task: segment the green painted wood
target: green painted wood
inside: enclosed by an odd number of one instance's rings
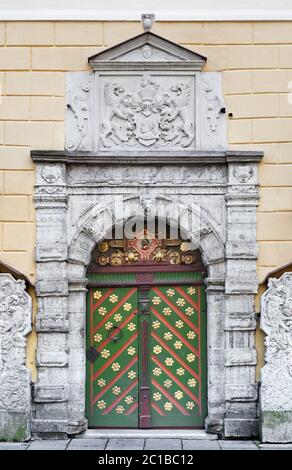
[[[199,282],[203,280],[204,278],[204,273],[200,272],[191,272],[193,271],[185,272],[173,272],[169,271],[171,272],[158,272],[154,274],[154,282],[164,282],[162,283],[168,282],[173,283],[171,282],[180,283]]]
[[[149,294],[151,305],[151,335],[149,339],[151,356],[149,372],[151,379],[151,408],[152,414],[151,419],[152,427],[203,427],[207,411],[206,382],[206,314],[204,288],[200,286],[180,285],[174,285],[154,287],[150,289]]]
[[[87,277],[90,283],[105,284],[110,284],[114,285],[126,283],[134,283],[136,278],[136,277],[134,273],[91,273],[87,275]]]
[[[87,299],[87,349],[93,347],[101,354],[92,364],[87,358],[86,399],[86,412],[90,427],[123,427],[136,428],[148,422],[150,427],[203,427],[207,411],[206,311],[205,286],[196,282],[203,280],[203,273],[180,272],[176,273],[155,273],[156,286],[152,286],[148,291],[134,287],[118,287],[117,283],[123,283],[131,274],[110,274],[114,287],[89,287]],[[108,341],[108,335],[114,326],[121,327],[122,337],[117,341]],[[149,386],[149,409],[139,394],[142,386]],[[99,274],[90,276],[90,281],[95,282],[104,277]],[[141,336],[146,327],[147,332],[146,347]],[[112,330],[112,337],[119,337],[119,330]],[[134,315],[139,306],[139,313]]]
[[[132,287],[119,287],[107,288],[90,288],[88,293],[87,306],[88,317],[87,322],[87,350],[93,347],[100,354],[93,363],[87,358],[86,397],[86,413],[90,427],[125,427],[134,428],[138,427],[138,335],[137,308],[138,304],[137,289]]]

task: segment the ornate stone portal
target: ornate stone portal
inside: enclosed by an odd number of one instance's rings
[[[30,415],[31,407],[30,384],[30,373],[25,364],[25,357],[26,337],[31,330],[31,298],[25,291],[25,282],[22,280],[15,280],[10,274],[0,273],[0,440],[27,440],[30,436]]]
[[[266,345],[265,361],[266,363],[261,372],[261,404],[262,426],[262,440],[265,442],[291,442],[292,438],[292,273],[286,273],[280,279],[270,278],[267,291],[262,295],[261,323],[261,327],[266,334],[265,347]]]
[[[257,291],[256,266],[256,207],[258,202],[257,163],[263,157],[260,152],[227,152],[225,110],[221,93],[220,73],[201,73],[205,58],[150,33],[146,33],[90,58],[93,73],[68,73],[67,150],[58,152],[34,151],[31,156],[37,164],[36,194],[37,242],[36,248],[38,312],[37,320],[38,342],[38,380],[34,387],[32,432],[38,435],[63,435],[77,433],[86,428],[85,405],[85,373],[86,271],[94,247],[107,237],[113,225],[121,225],[138,213],[150,212],[165,219],[171,227],[175,213],[180,210],[182,230],[200,250],[207,270],[208,350],[208,407],[207,430],[235,437],[246,437],[258,434],[257,400],[258,394],[255,376],[256,353],[254,343],[255,322],[254,295]]]

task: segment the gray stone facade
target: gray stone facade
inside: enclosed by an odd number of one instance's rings
[[[90,58],[93,73],[72,73],[68,75],[68,94],[66,140],[67,152],[31,152],[37,171],[35,194],[37,234],[36,248],[38,313],[37,318],[38,348],[37,356],[38,378],[34,388],[32,431],[37,436],[62,436],[78,433],[87,428],[85,413],[85,369],[86,271],[93,248],[103,239],[114,224],[122,224],[148,207],[171,225],[173,216],[180,209],[182,228],[189,238],[197,243],[207,270],[208,360],[208,415],[205,428],[210,432],[220,433],[228,437],[250,437],[258,434],[258,392],[255,376],[256,356],[254,295],[257,291],[256,264],[256,207],[258,203],[257,164],[263,156],[260,152],[227,152],[225,110],[221,92],[220,74],[200,72],[206,58],[149,33],[144,34]]]

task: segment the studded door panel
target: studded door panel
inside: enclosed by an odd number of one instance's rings
[[[90,288],[88,295],[87,348],[87,416],[90,427],[138,427],[138,319],[137,310],[138,304],[137,287],[120,287],[112,288]]]
[[[151,395],[151,419],[152,427],[203,427],[206,412],[206,372],[205,368],[206,359],[204,331],[205,327],[205,315],[203,289],[200,285],[167,285],[169,286],[152,287],[149,292],[151,315],[150,355]]]

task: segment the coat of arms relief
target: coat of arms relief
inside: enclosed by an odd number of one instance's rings
[[[107,77],[101,87],[101,99],[99,131],[99,145],[105,149],[136,148],[155,149],[163,147],[171,149],[195,147],[195,129],[193,81],[185,77],[154,77],[148,74],[138,77],[131,77],[129,81],[124,77]]]

